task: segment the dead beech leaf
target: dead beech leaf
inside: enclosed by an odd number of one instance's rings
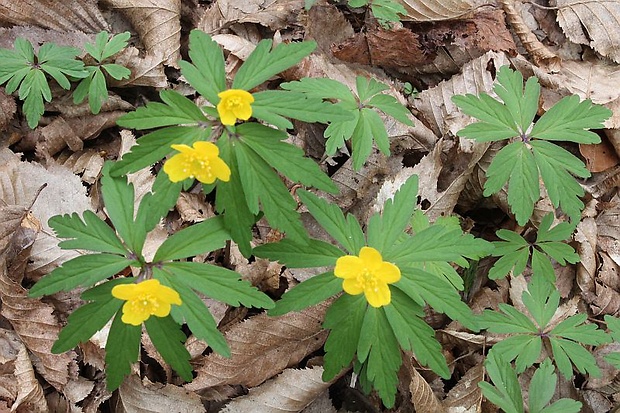
[[[139,50],[134,47],[127,47],[117,54],[115,58],[115,63],[127,67],[131,72],[129,79],[117,80],[111,79],[110,85],[114,87],[141,86],[160,88],[164,88],[168,87],[168,81],[164,70],[162,53],[148,53],[143,57],[139,57]]]
[[[27,405],[29,413],[48,412],[48,407],[43,390],[38,380],[35,375],[33,367],[26,347],[22,345],[20,348],[15,361],[15,377],[19,387],[19,392],[12,408],[14,410],[23,405]]]
[[[165,65],[178,68],[177,62],[180,58],[180,36],[181,32],[180,15],[181,0],[101,0],[105,5],[113,9],[117,9],[127,18],[138,33],[143,44],[148,54],[161,55]]]
[[[577,243],[576,250],[580,257],[580,262],[577,263],[577,273],[576,280],[579,287],[586,302],[592,302],[595,291],[595,283],[597,264],[596,254],[597,246],[597,225],[593,217],[587,217],[578,224],[575,232],[574,239]]]
[[[186,412],[198,413],[206,411],[198,395],[171,384],[166,385],[151,383],[146,377],[142,382],[137,375],[133,374],[125,378],[119,389],[117,398],[113,404],[115,412],[124,413],[142,413],[146,412],[155,413]]]
[[[472,1],[464,0],[397,0],[407,9],[407,14],[403,16],[403,20],[407,20],[419,22],[423,22],[445,20],[453,19],[461,17],[474,9],[474,5]]]
[[[620,63],[620,3],[613,1],[607,1],[589,0],[576,2],[571,0],[554,0],[554,4],[557,8],[557,20],[568,39],[575,43],[586,44],[602,55],[610,58],[616,62]]]
[[[275,378],[249,390],[249,394],[233,399],[220,413],[276,413],[299,412],[309,405],[330,386],[332,382],[323,382],[321,376],[323,372],[323,367],[316,367],[303,369],[287,369]]]
[[[96,1],[90,0],[57,1],[53,0],[23,0],[18,2],[10,0],[0,0],[0,22],[12,25],[34,25],[60,31],[80,31],[90,33],[97,33],[103,30],[109,30],[108,25],[98,8]]]
[[[82,151],[74,152],[66,150],[59,154],[56,160],[58,164],[70,169],[75,174],[81,175],[82,181],[92,185],[97,181],[103,167],[105,159],[103,157],[100,152],[90,148]]]
[[[224,335],[231,349],[231,358],[226,358],[216,353],[212,353],[201,359],[195,360],[198,366],[195,370],[198,376],[192,382],[184,386],[188,389],[196,391],[209,387],[227,384],[240,384],[250,387],[256,386],[287,368],[295,365],[305,357],[322,346],[328,334],[321,327],[324,315],[329,305],[328,301],[299,312],[294,312],[278,317],[269,317],[264,313],[232,326]]]
[[[447,397],[443,402],[447,413],[481,413],[482,392],[477,384],[484,379],[484,372],[482,359],[480,362],[470,368],[454,387],[450,391]]]
[[[298,15],[303,11],[304,5],[304,0],[246,0],[242,1],[234,0],[219,0],[212,4],[210,8],[206,11],[197,28],[206,32],[211,33],[231,24],[232,23],[257,23],[275,30],[283,29],[297,23]]]
[[[425,412],[444,413],[445,409],[441,402],[433,392],[433,390],[428,382],[418,372],[413,363],[413,356],[407,352],[408,357],[405,357],[403,365],[410,376],[409,389],[410,395],[410,399],[416,411]]]
[[[580,144],[579,147],[580,153],[585,157],[587,168],[590,172],[601,172],[618,165],[620,161],[613,148],[607,139],[603,138],[600,144]]]

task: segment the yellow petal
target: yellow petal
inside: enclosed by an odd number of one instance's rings
[[[228,110],[224,110],[220,111],[218,105],[218,113],[219,113],[222,124],[227,125],[231,125],[229,126],[235,125],[237,119],[233,112]]]
[[[215,182],[216,178],[216,177],[212,172],[210,175],[205,171],[200,170],[195,176],[196,179],[202,183],[207,184],[211,184]]]
[[[360,294],[365,291],[363,289],[357,281],[356,278],[346,278],[348,279],[344,279],[342,284],[343,290],[347,293],[352,295],[356,295]]]
[[[219,179],[227,183],[230,179],[231,171],[229,167],[222,159],[218,157],[211,160],[212,173]]]
[[[214,144],[210,142],[200,141],[196,141],[193,145],[196,151],[199,152],[201,156],[205,156],[210,158],[213,157],[217,157],[219,154],[219,148]]]
[[[123,314],[121,320],[123,323],[132,325],[137,326],[139,325],[149,317],[148,314],[143,314],[131,311],[131,305],[129,301],[124,304],[123,309]]]
[[[380,253],[374,248],[370,247],[362,247],[359,254],[360,259],[363,261],[365,266],[371,271],[378,269],[382,262],[382,257]]]
[[[370,305],[376,308],[389,304],[391,300],[391,293],[387,284],[379,283],[375,289],[367,289],[364,291],[366,299]]]
[[[236,117],[242,120],[247,120],[251,117],[252,113],[252,109],[250,105],[248,104],[244,104],[234,109],[233,112]]]
[[[336,277],[347,279],[350,278],[354,278],[361,274],[364,270],[365,265],[363,261],[358,257],[349,255],[338,258],[336,265],[334,269],[334,273]]]
[[[114,286],[111,291],[112,296],[118,299],[125,300],[131,300],[135,298],[139,293],[137,290],[137,284],[119,284],[121,285]]]
[[[154,310],[152,314],[158,317],[163,317],[167,316],[170,312],[171,310],[171,306],[169,303],[165,302],[160,302],[158,307]]]
[[[391,263],[387,262],[383,262],[377,272],[377,277],[382,281],[386,283],[394,283],[399,281],[401,277],[400,269],[395,265]]]
[[[159,301],[171,304],[181,305],[182,303],[180,296],[177,291],[169,287],[165,286],[160,286],[156,293],[155,293]]]
[[[163,168],[164,172],[168,175],[171,182],[177,182],[185,180],[191,176],[191,172],[188,167],[186,159],[184,154],[177,154],[172,157],[165,162]]]
[[[193,148],[187,145],[183,144],[173,144],[172,143],[171,148],[185,154],[190,154],[194,151]]]

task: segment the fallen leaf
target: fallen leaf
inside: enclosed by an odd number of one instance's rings
[[[10,0],[0,0],[0,22],[13,25],[27,25],[31,24],[50,29],[61,31],[80,31],[90,33],[97,33],[103,30],[109,30],[108,25],[97,6],[97,2],[92,0],[74,0],[66,2],[43,0],[24,0],[17,2]]]
[[[123,382],[118,391],[118,396],[112,404],[115,412],[130,413],[142,413],[146,412],[157,413],[184,412],[200,413],[206,411],[198,395],[171,384],[163,385],[151,382],[146,378],[141,381],[137,375],[129,375]]]

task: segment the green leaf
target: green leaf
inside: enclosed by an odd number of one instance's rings
[[[240,279],[240,274],[222,267],[206,264],[194,262],[170,262],[162,265],[162,269],[174,275],[177,279],[188,287],[219,301],[221,301],[233,306],[243,305],[247,307],[268,308],[272,308],[274,305],[273,301],[266,295],[258,290],[246,281]]]
[[[592,353],[585,349],[580,345],[573,341],[557,337],[550,337],[549,339],[556,364],[560,372],[568,381],[573,375],[573,370],[570,362],[583,374],[587,374],[593,377],[601,377],[601,372]]]
[[[505,277],[511,270],[515,276],[520,274],[524,271],[528,261],[530,249],[529,244],[525,239],[518,234],[507,230],[501,229],[496,232],[498,237],[504,241],[493,242],[494,248],[492,255],[501,257],[495,262],[488,275],[490,279],[497,279]]]
[[[345,146],[345,141],[351,138],[359,121],[360,111],[356,109],[351,112],[355,118],[349,121],[332,123],[325,129],[324,136],[327,138],[325,151],[327,155],[331,156],[335,155],[338,149]]]
[[[258,214],[258,204],[259,198],[262,205],[262,209],[271,226],[283,232],[292,239],[304,243],[309,238],[301,222],[300,214],[296,211],[297,204],[282,181],[269,165],[255,152],[246,144],[241,143],[235,146],[235,151],[239,169],[239,174],[249,209],[254,214]]]
[[[99,69],[95,71],[91,81],[90,80],[88,92],[90,109],[93,114],[97,114],[100,112],[103,101],[104,103],[108,98],[108,93],[105,78],[102,71]]]
[[[529,318],[511,306],[500,302],[499,308],[504,314],[496,311],[486,310],[485,309],[480,319],[481,326],[495,333],[533,333],[537,332],[537,327]]]
[[[311,306],[319,303],[333,296],[342,291],[342,279],[337,278],[332,271],[314,276],[297,285],[283,295],[281,299],[277,301],[275,307],[269,310],[268,314],[271,316],[277,316],[285,314],[292,311],[299,311]]]
[[[490,351],[485,362],[485,367],[488,374],[494,385],[482,381],[478,385],[482,390],[484,396],[492,403],[498,406],[506,413],[523,413],[523,400],[520,386],[516,374],[508,362],[504,360],[494,351]]]
[[[178,198],[183,184],[180,182],[174,183],[170,181],[167,174],[162,170],[160,170],[153,185],[150,193],[145,194],[140,203],[135,219],[136,225],[142,227],[146,233],[154,229],[160,221],[162,217],[166,216],[170,210],[174,207]]]
[[[357,348],[363,321],[367,306],[367,302],[363,295],[353,296],[348,294],[344,294],[332,304],[326,312],[323,328],[331,330],[324,346],[326,353],[324,357],[324,367],[323,380],[328,381],[335,377],[344,368],[349,366],[355,355]]]
[[[488,178],[484,186],[484,195],[488,196],[499,191],[508,180],[508,202],[519,225],[525,225],[532,214],[535,202],[540,198],[538,169],[535,158],[525,144],[521,142],[513,142],[500,150],[493,159],[487,171]]]
[[[499,70],[497,76],[497,82],[494,87],[494,90],[504,103],[509,111],[513,120],[515,121],[522,133],[526,132],[531,124],[538,109],[538,103],[540,92],[540,86],[536,77],[530,77],[527,81],[524,92],[523,85],[523,77],[520,72],[511,70],[508,66],[502,66]]]
[[[342,83],[332,79],[326,78],[303,78],[298,81],[289,82],[280,84],[281,89],[304,93],[307,96],[320,99],[338,99],[357,106],[357,103],[355,97],[348,87]]]
[[[131,75],[131,71],[123,66],[116,64],[103,64],[101,67],[108,75],[117,80],[128,79]]]
[[[171,316],[163,317],[150,316],[144,323],[150,338],[157,350],[163,358],[184,380],[188,382],[192,380],[192,367],[189,361],[191,357],[184,345],[186,338],[185,334],[181,330],[181,326],[174,321]]]
[[[553,284],[549,283],[541,277],[533,277],[528,286],[528,290],[522,293],[522,298],[523,302],[540,328],[544,328],[550,321],[558,307],[560,299],[559,292],[554,288]]]
[[[114,286],[131,282],[132,278],[119,278],[99,285],[89,290],[86,294],[93,295],[97,298],[92,302],[82,306],[69,315],[66,326],[61,331],[58,338],[54,343],[51,350],[55,354],[59,354],[74,348],[80,343],[86,342],[98,331],[102,329],[105,325],[120,309],[123,304],[122,300],[117,299],[112,296],[111,291]]]
[[[359,249],[355,242],[356,236],[350,229],[344,215],[339,207],[335,204],[331,204],[308,191],[301,190],[296,193],[312,215],[325,230],[351,254],[357,254]]]
[[[378,94],[369,99],[366,105],[373,107],[378,109],[402,123],[409,126],[413,126],[414,125],[410,118],[410,113],[407,108],[403,105],[393,96],[384,94]]]
[[[352,119],[353,115],[339,106],[335,105],[328,101],[324,101],[320,98],[315,98],[303,93],[294,92],[285,90],[267,90],[252,94],[255,100],[252,104],[252,116],[265,122],[274,124],[278,123],[279,116],[298,120],[309,123],[318,122],[322,123],[348,121]],[[289,121],[286,129],[292,129],[292,125]],[[275,118],[276,122],[272,122]]]
[[[153,262],[167,261],[190,257],[222,248],[230,237],[229,232],[224,228],[223,218],[216,216],[200,223],[184,228],[165,240],[158,249],[153,259]]]
[[[441,344],[435,338],[435,330],[420,318],[424,316],[422,308],[405,294],[397,289],[391,289],[392,294],[391,305],[384,307],[386,317],[389,322],[393,332],[402,348],[414,352],[417,361],[424,365],[429,366],[434,372],[447,379],[451,376],[445,357],[443,356]]]
[[[620,352],[615,352],[607,354],[603,357],[605,361],[606,361],[616,368],[616,369],[620,369]]]
[[[582,404],[574,400],[563,398],[546,407],[555,393],[557,382],[557,376],[554,368],[549,359],[547,357],[535,372],[530,383],[529,390],[528,404],[529,408],[529,413],[561,413],[565,412],[576,413],[580,412]]]
[[[301,59],[309,55],[316,47],[316,42],[312,41],[308,41],[296,43],[282,43],[278,45],[271,50],[272,41],[267,39],[261,41],[247,59],[238,70],[233,82],[232,88],[237,89],[249,90],[263,83],[273,76],[293,66],[301,61]]]
[[[134,260],[126,258],[122,256],[104,253],[98,254],[82,255],[65,262],[61,267],[57,267],[50,273],[42,278],[29,290],[29,297],[36,297],[53,294],[60,291],[69,291],[79,286],[83,286],[87,287],[116,274],[128,266],[136,264]]]
[[[154,102],[149,102],[146,106],[137,108],[136,111],[128,113],[117,120],[117,124],[122,127],[136,129],[140,130],[145,129],[150,129],[165,126],[175,126],[179,125],[190,126],[196,126],[208,120],[199,108],[190,100],[173,90],[161,90],[160,97],[164,103]]]
[[[486,93],[481,93],[480,96],[469,94],[462,96],[453,96],[452,101],[466,114],[482,121],[471,124],[460,130],[456,135],[475,139],[482,142],[502,140],[520,135],[520,133],[510,112],[506,106],[494,99]]]
[[[576,95],[571,95],[563,98],[545,113],[536,123],[530,133],[531,136],[539,139],[569,141],[579,143],[600,143],[600,138],[597,134],[585,129],[600,129],[604,127],[603,123],[612,115],[612,111],[601,105],[594,104],[588,99],[583,101]]]
[[[293,181],[325,191],[332,193],[338,193],[338,188],[313,160],[304,156],[304,152],[300,148],[282,141],[287,138],[286,134],[256,123],[245,123],[237,126],[237,132],[245,144],[249,147],[265,161],[279,172]]]
[[[100,62],[114,55],[119,52],[127,46],[131,34],[127,31],[125,32],[114,35],[111,39],[107,40],[107,33],[105,34],[106,40],[104,47],[100,51]]]
[[[123,323],[121,320],[122,313],[118,311],[110,328],[106,345],[106,354],[105,358],[106,364],[106,373],[107,389],[111,392],[117,389],[121,384],[125,376],[131,374],[131,365],[138,361],[140,349],[141,334],[142,330],[141,326],[135,326]]]
[[[219,45],[211,39],[209,35],[199,30],[191,30],[189,38],[189,55],[193,64],[180,60],[179,64],[181,72],[186,79],[196,90],[200,94],[213,104],[216,105],[219,101],[218,93],[226,89],[226,78],[223,53]]]
[[[413,175],[401,186],[392,199],[386,200],[383,206],[383,210],[381,214],[375,214],[370,218],[367,230],[368,241],[368,245],[380,251],[384,251],[396,243],[398,239],[403,233],[410,221],[416,206],[416,201],[418,190],[418,179],[417,175]]]
[[[371,7],[372,13],[380,22],[384,21],[391,22],[397,22],[401,20],[399,14],[406,16],[407,12],[403,5],[393,0],[373,0]]]
[[[620,342],[620,319],[616,317],[614,317],[610,315],[606,315],[605,314],[604,319],[607,324],[608,329],[610,330],[610,334],[614,341]]]
[[[83,249],[100,252],[106,252],[114,254],[124,255],[129,254],[127,250],[111,228],[95,214],[91,211],[86,210],[83,214],[83,221],[77,213],[52,216],[48,223],[54,230],[59,238],[71,238],[73,239],[61,241],[58,245],[64,249]]]
[[[355,170],[359,170],[363,165],[371,154],[374,135],[374,130],[371,125],[372,119],[371,121],[372,114],[376,114],[372,109],[364,108],[360,110],[359,118],[351,137],[352,153],[353,165]]]
[[[305,244],[297,243],[286,238],[278,242],[264,244],[257,247],[252,251],[253,255],[263,258],[267,258],[273,261],[278,261],[290,268],[306,268],[326,266],[333,266],[338,258],[344,255],[342,251],[333,245],[320,240],[310,239]]]
[[[175,126],[161,129],[145,135],[137,139],[136,144],[132,147],[130,152],[124,154],[122,158],[113,165],[110,170],[111,176],[121,176],[129,173],[133,173],[150,166],[174,151],[171,147],[172,144],[182,144],[191,145],[195,142],[201,140],[208,140],[211,131],[200,128],[181,126]]]

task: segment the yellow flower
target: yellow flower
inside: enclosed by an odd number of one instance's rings
[[[174,144],[170,147],[180,152],[165,162],[163,169],[168,175],[171,182],[178,182],[190,178],[197,178],[201,183],[210,184],[219,179],[225,182],[229,181],[231,172],[229,167],[219,156],[219,150],[217,146],[209,142],[198,141],[193,144],[193,148],[183,144]]]
[[[254,103],[254,97],[248,91],[237,89],[229,89],[218,94],[221,100],[217,105],[217,109],[221,122],[225,125],[234,125],[238,119],[247,120],[251,117],[252,113],[251,103]]]
[[[362,247],[359,253],[359,257],[351,255],[341,257],[337,260],[334,272],[336,276],[343,279],[343,287],[344,291],[352,295],[357,295],[363,292],[368,303],[374,307],[380,307],[389,304],[391,300],[391,295],[388,284],[397,282],[402,277],[399,268],[395,265],[388,262],[384,262],[380,253],[375,249],[371,247]]]
[[[159,281],[155,279],[151,279],[135,284],[123,284],[113,287],[111,292],[114,297],[123,300],[127,300],[122,309],[123,314],[121,319],[124,323],[137,326],[148,319],[152,315],[159,317],[165,317],[171,312],[171,304],[180,305],[182,304],[179,294],[174,289],[161,285]]]

